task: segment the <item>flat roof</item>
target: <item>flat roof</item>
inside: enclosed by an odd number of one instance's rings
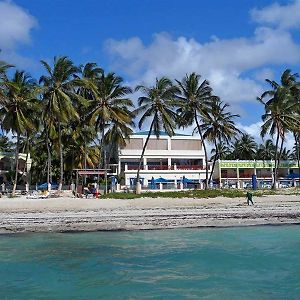
[[[148,135],[149,133],[149,131],[140,131],[142,132],[137,132],[132,135]],[[184,134],[174,133],[173,137],[174,136],[192,136],[190,135]],[[159,133],[160,136],[167,136],[169,135],[165,132],[161,131]],[[152,131],[151,135],[155,135],[154,131],[153,133]]]

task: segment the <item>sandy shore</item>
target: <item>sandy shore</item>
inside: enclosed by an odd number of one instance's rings
[[[5,198],[0,198],[0,233],[31,232],[58,232],[81,231],[114,230],[128,230],[188,227],[210,227],[259,225],[272,224],[300,224],[300,196],[282,195],[254,197],[254,206],[247,206],[245,197],[232,199],[228,198],[198,199],[143,198],[130,200],[106,199],[78,199],[65,197],[48,199],[27,199],[23,197],[11,199]]]

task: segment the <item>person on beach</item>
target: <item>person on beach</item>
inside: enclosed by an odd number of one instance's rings
[[[249,206],[251,201],[252,205],[254,205],[252,198],[253,198],[253,194],[248,191],[246,195],[247,201],[247,203]]]

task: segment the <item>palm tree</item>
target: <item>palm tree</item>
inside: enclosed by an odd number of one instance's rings
[[[155,85],[151,87],[147,87],[143,85],[136,86],[136,91],[142,91],[143,96],[139,97],[138,102],[139,107],[135,112],[136,114],[143,113],[138,124],[139,129],[141,129],[144,123],[149,120],[151,122],[149,130],[139,161],[136,180],[136,192],[138,195],[141,191],[140,176],[140,172],[144,155],[152,131],[158,139],[162,130],[163,130],[170,136],[174,135],[174,129],[176,125],[176,121],[177,115],[175,111],[176,105],[174,98],[175,93],[179,90],[173,85],[171,80],[165,77],[156,80]]]
[[[298,174],[300,174],[300,133],[296,132],[292,133],[294,134],[295,143],[293,149],[294,150],[293,153],[294,158],[297,160],[298,170]]]
[[[104,142],[108,147],[108,156],[107,161],[110,162],[111,158],[117,153],[118,149],[119,149],[125,146],[129,137],[133,132],[132,128],[134,127],[134,123],[132,120],[130,123],[126,124],[121,123],[116,120],[112,120],[112,121],[107,130],[104,137]]]
[[[257,149],[257,144],[252,136],[244,132],[238,142],[237,150],[238,154],[238,159],[247,160],[251,160],[255,159],[255,157]]]
[[[176,80],[180,92],[177,94],[177,98],[180,102],[180,108],[178,111],[180,114],[180,118],[179,125],[183,127],[191,126],[195,123],[202,142],[203,148],[205,155],[206,171],[206,175],[205,188],[208,189],[208,179],[209,175],[208,162],[208,156],[207,149],[201,126],[201,122],[203,122],[203,119],[207,114],[213,101],[219,98],[212,94],[212,89],[209,84],[207,80],[200,82],[201,76],[196,74],[197,73],[193,73],[184,77],[181,82]]]
[[[225,159],[229,156],[231,152],[229,147],[228,144],[222,141],[221,142],[216,144],[215,149],[214,147],[211,151],[211,158],[212,160]]]
[[[293,159],[292,151],[288,149],[285,147],[284,147],[281,153],[281,159],[284,160],[288,160]]]
[[[231,142],[232,138],[242,132],[235,126],[234,119],[235,118],[240,116],[236,114],[232,114],[227,110],[230,104],[225,104],[217,98],[212,104],[211,108],[203,118],[203,125],[200,127],[203,131],[203,138],[214,144],[215,154],[213,158],[212,170],[211,171],[208,183],[211,183],[212,177],[216,162],[219,157],[220,156],[218,152],[219,150],[218,145],[222,145],[223,140],[227,145]]]
[[[272,140],[271,139],[267,139],[264,144],[260,144],[257,150],[256,157],[256,159],[266,160],[270,160],[274,157],[275,153],[275,145],[274,145]]]
[[[11,152],[12,150],[13,144],[9,139],[7,136],[1,135],[0,138],[0,152]]]
[[[33,115],[37,107],[36,100],[36,92],[37,92],[35,83],[31,77],[23,71],[16,71],[12,79],[13,80],[5,81],[6,91],[5,97],[0,100],[0,115],[2,123],[1,125],[3,130],[7,132],[11,131],[14,134],[16,134],[15,168],[15,177],[12,194],[15,195],[16,187],[17,183],[19,166],[18,161],[19,155],[20,137],[28,131],[34,131],[38,129],[35,126]]]
[[[74,79],[78,69],[71,60],[64,56],[65,57],[54,57],[53,66],[52,68],[46,61],[40,61],[46,70],[47,74],[40,77],[40,82],[44,87],[43,103],[44,107],[44,113],[43,118],[45,126],[45,130],[47,135],[48,155],[48,169],[50,168],[51,162],[51,154],[49,150],[49,139],[54,135],[54,131],[58,131],[58,140],[60,164],[60,171],[59,190],[63,189],[62,188],[64,174],[63,147],[61,136],[62,125],[65,124],[72,119],[77,119],[79,116],[72,104],[72,98],[75,98],[75,88],[78,86],[79,80]],[[48,184],[50,181],[50,170],[48,170]]]
[[[123,79],[113,73],[105,74],[103,71],[100,76],[95,80],[95,84],[92,90],[93,92],[93,99],[90,106],[91,112],[88,117],[90,124],[95,124],[96,130],[101,132],[101,138],[99,148],[100,146],[102,157],[102,165],[106,170],[106,155],[104,138],[106,129],[113,121],[123,125],[131,124],[132,120],[132,115],[129,109],[133,107],[131,99],[125,97],[132,92],[131,88],[123,85]]]
[[[265,112],[262,116],[263,123],[261,130],[261,136],[264,137],[268,133],[273,137],[276,133],[275,154],[275,161],[273,189],[276,189],[278,168],[286,132],[292,128],[299,128],[300,124],[300,119],[294,112],[297,106],[294,95],[296,87],[296,80],[297,74],[291,74],[290,69],[283,72],[281,79],[281,84],[274,81],[265,80],[271,85],[272,89],[265,92],[257,99],[265,106]],[[263,100],[267,97],[267,101]],[[278,152],[279,146],[280,142],[280,149]]]
[[[6,82],[8,81],[7,74],[7,70],[13,66],[8,64],[5,62],[0,60],[0,100],[4,100],[6,96],[6,91],[7,87],[6,86]],[[1,53],[1,48],[0,51]]]
[[[96,80],[100,78],[103,73],[104,72],[102,68],[98,67],[96,63],[88,63],[80,66],[80,76],[79,76],[81,83],[77,91],[78,96],[74,104],[78,112],[80,112],[79,119],[75,121],[75,123],[73,127],[75,131],[75,136],[79,135],[83,138],[76,141],[76,145],[81,139],[82,143],[79,149],[84,148],[84,159],[83,168],[86,169],[88,165],[91,166],[91,159],[89,164],[88,162],[89,158],[88,150],[95,148],[89,147],[89,143],[95,139],[97,133],[93,125],[90,124],[88,118],[91,108],[92,103],[95,99],[94,90],[96,90]],[[86,185],[86,174],[84,177],[84,182]],[[100,157],[99,157],[98,166],[100,162]],[[100,154],[100,152],[96,154]]]

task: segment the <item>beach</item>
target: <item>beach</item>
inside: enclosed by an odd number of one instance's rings
[[[28,199],[24,196],[17,198],[0,198],[0,233],[37,232],[65,232],[111,230],[143,230],[173,228],[214,227],[261,225],[295,224],[300,223],[300,196],[292,195],[271,195],[273,196],[254,197],[254,206],[248,206],[245,198],[225,198],[221,197],[205,199],[183,198],[179,199],[163,198],[143,198],[126,200],[122,199],[82,199],[67,197],[44,199]]]

